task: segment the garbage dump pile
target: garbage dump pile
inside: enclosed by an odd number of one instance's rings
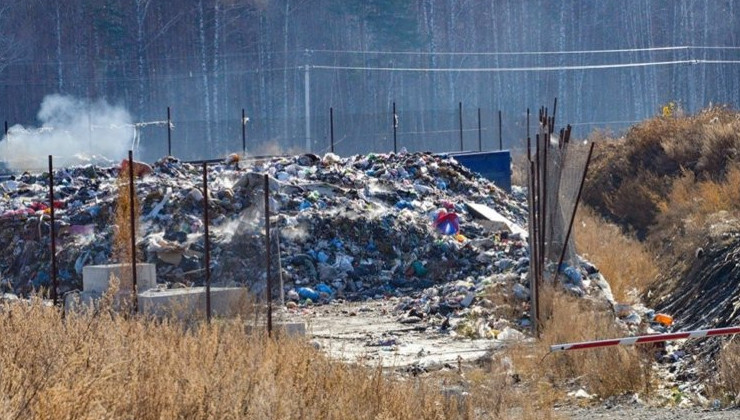
[[[263,174],[269,174],[270,205],[273,221],[273,279],[283,278],[285,300],[292,306],[340,301],[399,296],[398,312],[403,314],[402,322],[436,321],[449,326],[450,318],[467,321],[457,329],[470,337],[492,336],[510,324],[519,329],[529,327],[527,273],[529,262],[526,235],[526,193],[516,188],[511,196],[456,162],[453,158],[426,153],[356,155],[344,159],[330,153],[322,157],[310,154],[247,163],[226,162],[208,167],[212,282],[223,285],[243,285],[259,295],[266,289]],[[202,168],[167,157],[151,165],[137,165],[136,193],[141,205],[137,229],[138,259],[156,264],[160,287],[179,287],[203,284],[205,277]],[[58,169],[54,173],[59,293],[81,290],[83,266],[91,264],[106,264],[115,260],[112,250],[119,167],[87,166]],[[48,200],[48,174],[23,174],[0,184],[3,195],[0,205],[2,290],[23,296],[50,285],[50,234]],[[560,276],[573,287],[587,293],[592,282],[581,281],[596,271],[586,263],[578,268],[579,275]],[[479,217],[481,205],[497,214],[499,221]]]
[[[719,328],[737,326],[740,319],[740,264],[740,221],[731,216],[726,212],[719,212],[708,226],[704,246],[696,250],[694,258],[687,273],[671,289],[660,292],[661,299],[656,309],[674,314],[675,330],[689,330]],[[703,361],[714,362],[722,344],[721,340],[695,340],[686,342],[685,347],[687,352],[701,356]]]

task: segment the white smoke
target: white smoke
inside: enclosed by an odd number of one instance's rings
[[[40,127],[25,127],[18,125],[9,128],[8,134],[0,143],[0,160],[6,162],[10,168],[17,171],[28,170],[38,170],[48,168],[48,155],[53,155],[54,167],[59,167],[89,163],[108,164],[119,161],[127,156],[127,152],[132,146],[135,131],[130,114],[123,107],[110,105],[104,100],[91,101],[55,94],[44,97],[37,117]]]

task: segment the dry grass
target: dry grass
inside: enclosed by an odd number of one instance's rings
[[[620,346],[582,351],[574,351],[555,353],[545,357],[550,345],[622,337],[625,333],[615,323],[611,311],[604,307],[596,307],[594,303],[586,299],[573,297],[557,291],[543,289],[541,313],[544,317],[542,339],[538,349],[538,358],[529,360],[537,362],[542,357],[541,363],[534,368],[548,379],[554,388],[573,383],[582,386],[589,392],[603,398],[633,392],[650,392],[652,379],[650,374],[652,358],[645,355],[644,349]]]
[[[717,376],[715,381],[709,388],[709,394],[720,400],[725,406],[740,404],[740,343],[733,339],[726,343],[722,348],[719,354],[717,362]]]
[[[692,116],[682,116],[674,118],[657,117],[632,127],[622,139],[599,139],[584,192],[584,201],[598,211],[601,215],[618,224],[628,231],[634,231],[640,239],[644,239],[659,214],[658,205],[671,194],[673,182],[689,171],[700,181],[711,180],[718,182],[724,180],[730,167],[740,158],[740,114],[722,107],[712,107]]]
[[[651,227],[650,242],[654,248],[669,257],[669,264],[678,264],[692,261],[696,248],[704,245],[707,224],[713,216],[721,212],[727,212],[731,215],[740,212],[740,164],[734,163],[728,166],[723,177],[718,180],[711,179],[699,180],[693,172],[684,171],[682,176],[673,182],[672,188],[666,199],[658,203],[659,213],[654,226]]]
[[[566,398],[566,393],[581,387],[590,393],[602,398],[637,392],[649,395],[653,387],[651,372],[652,357],[643,348],[631,347],[619,347],[549,354],[549,345],[620,337],[626,334],[615,324],[613,314],[609,308],[596,306],[592,301],[567,295],[550,287],[541,289],[542,336],[538,342],[517,343],[493,355],[490,365],[484,373],[490,377],[489,382],[496,380],[498,385],[506,384],[508,391],[503,390],[487,394],[492,402],[508,409],[496,414],[512,413],[511,407],[519,407],[529,413],[518,418],[549,418],[555,414],[543,408]]]
[[[589,393],[594,393],[601,397],[620,395],[629,392],[649,392],[651,388],[650,364],[653,359],[645,356],[637,347],[617,346],[585,351],[573,351],[553,354],[548,362],[548,368],[557,382],[563,382],[577,378]],[[616,326],[614,316],[605,308],[595,308],[593,304],[586,300],[557,293],[552,298],[552,317],[544,324],[543,342],[549,345],[620,337],[626,334]]]
[[[623,234],[619,226],[609,223],[600,217],[591,209],[587,207],[580,207],[578,211],[574,225],[574,237],[579,253],[596,265],[609,283],[616,300],[625,303],[636,303],[638,296],[645,292],[650,284],[655,280],[659,273],[655,260],[644,244],[636,239]]]
[[[449,398],[438,392],[437,383],[418,379],[403,381],[391,379],[379,369],[361,368],[330,360],[304,341],[287,339],[276,340],[258,335],[245,335],[243,323],[228,321],[185,327],[179,324],[122,317],[103,309],[96,316],[91,313],[71,313],[62,321],[58,310],[35,302],[0,307],[0,414],[0,418],[78,419],[245,418],[274,418],[369,419],[470,418],[473,414],[470,398]]]

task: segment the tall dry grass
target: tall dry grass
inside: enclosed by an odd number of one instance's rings
[[[583,206],[578,209],[574,226],[574,238],[578,252],[587,259],[594,263],[608,281],[616,300],[623,303],[636,303],[639,297],[657,277],[659,272],[655,259],[646,246],[638,240],[623,233],[620,227],[601,218],[590,208]]]
[[[732,339],[724,344],[719,353],[717,360],[717,372],[716,376],[711,382],[709,386],[709,394],[715,398],[719,399],[722,404],[726,406],[731,405],[740,405],[740,343],[736,339]]]
[[[688,171],[694,174],[699,181],[712,180],[719,183],[725,179],[730,167],[740,159],[740,114],[724,107],[710,107],[694,115],[665,118],[658,117],[647,120],[631,128],[622,139],[600,139],[593,158],[583,195],[584,201],[604,217],[618,224],[627,231],[634,231],[640,239],[644,239],[660,213],[659,203],[667,199],[673,187],[673,183]]]
[[[603,398],[637,392],[648,395],[653,388],[651,369],[652,359],[643,348],[631,347],[612,347],[592,350],[549,353],[549,345],[622,337],[625,333],[616,324],[610,310],[604,307],[596,307],[594,303],[586,299],[573,297],[550,287],[541,289],[541,313],[543,317],[541,340],[534,344],[520,344],[496,356],[497,360],[506,359],[510,361],[520,379],[536,392],[538,400],[553,402],[563,398],[565,393],[577,387],[583,387],[587,392]]]
[[[3,305],[0,311],[0,419],[37,419],[155,419],[170,418],[257,419],[274,418],[369,419],[470,418],[474,414],[470,398],[444,396],[435,382],[418,379],[404,381],[392,379],[380,370],[353,366],[329,359],[304,341],[285,338],[277,340],[260,335],[246,335],[242,322],[224,321],[187,327],[166,321],[157,322],[122,316],[102,308],[97,312],[69,313],[63,321],[57,309],[45,306],[38,300],[28,304]],[[483,406],[481,413],[490,412]]]

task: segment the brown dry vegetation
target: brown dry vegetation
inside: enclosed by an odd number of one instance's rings
[[[618,224],[626,231],[634,231],[640,239],[644,239],[661,211],[660,203],[666,200],[672,189],[673,181],[684,175],[687,171],[692,173],[698,181],[724,181],[731,163],[737,159],[740,148],[740,114],[723,107],[712,107],[694,115],[674,118],[657,117],[632,127],[622,139],[601,139],[596,148],[583,193],[584,202],[596,209],[599,214]]]
[[[179,324],[118,316],[104,307],[97,313],[70,313],[63,321],[58,310],[36,301],[30,304],[5,305],[0,310],[0,418],[81,419],[119,418],[144,419],[179,418],[323,418],[368,418],[465,418],[474,415],[470,399],[445,397],[433,381],[391,379],[380,370],[357,367],[329,359],[304,341],[287,339],[275,340],[259,335],[245,335],[244,323],[224,321],[209,325],[202,323],[187,328]]]
[[[608,281],[616,300],[625,303],[636,303],[638,298],[656,278],[659,273],[654,258],[643,243],[623,233],[619,226],[607,222],[588,207],[580,207],[578,211],[574,225],[574,237],[579,254],[594,263]]]
[[[541,310],[547,319],[543,323],[541,340],[535,343],[519,343],[493,355],[489,374],[516,378],[518,382],[511,389],[528,389],[536,407],[551,406],[554,402],[564,399],[567,392],[582,387],[588,392],[602,398],[637,392],[645,394],[651,392],[653,379],[650,374],[652,361],[643,350],[635,347],[615,347],[584,351],[566,352],[549,354],[549,345],[618,337],[626,334],[616,326],[611,311],[603,307],[596,307],[592,301],[570,296],[547,287],[541,291],[543,306]],[[504,392],[504,399],[513,394]]]
[[[720,398],[723,405],[735,405],[740,404],[740,343],[735,339],[731,339],[722,347],[717,364],[717,376],[710,387],[710,394],[715,396],[716,398]]]

